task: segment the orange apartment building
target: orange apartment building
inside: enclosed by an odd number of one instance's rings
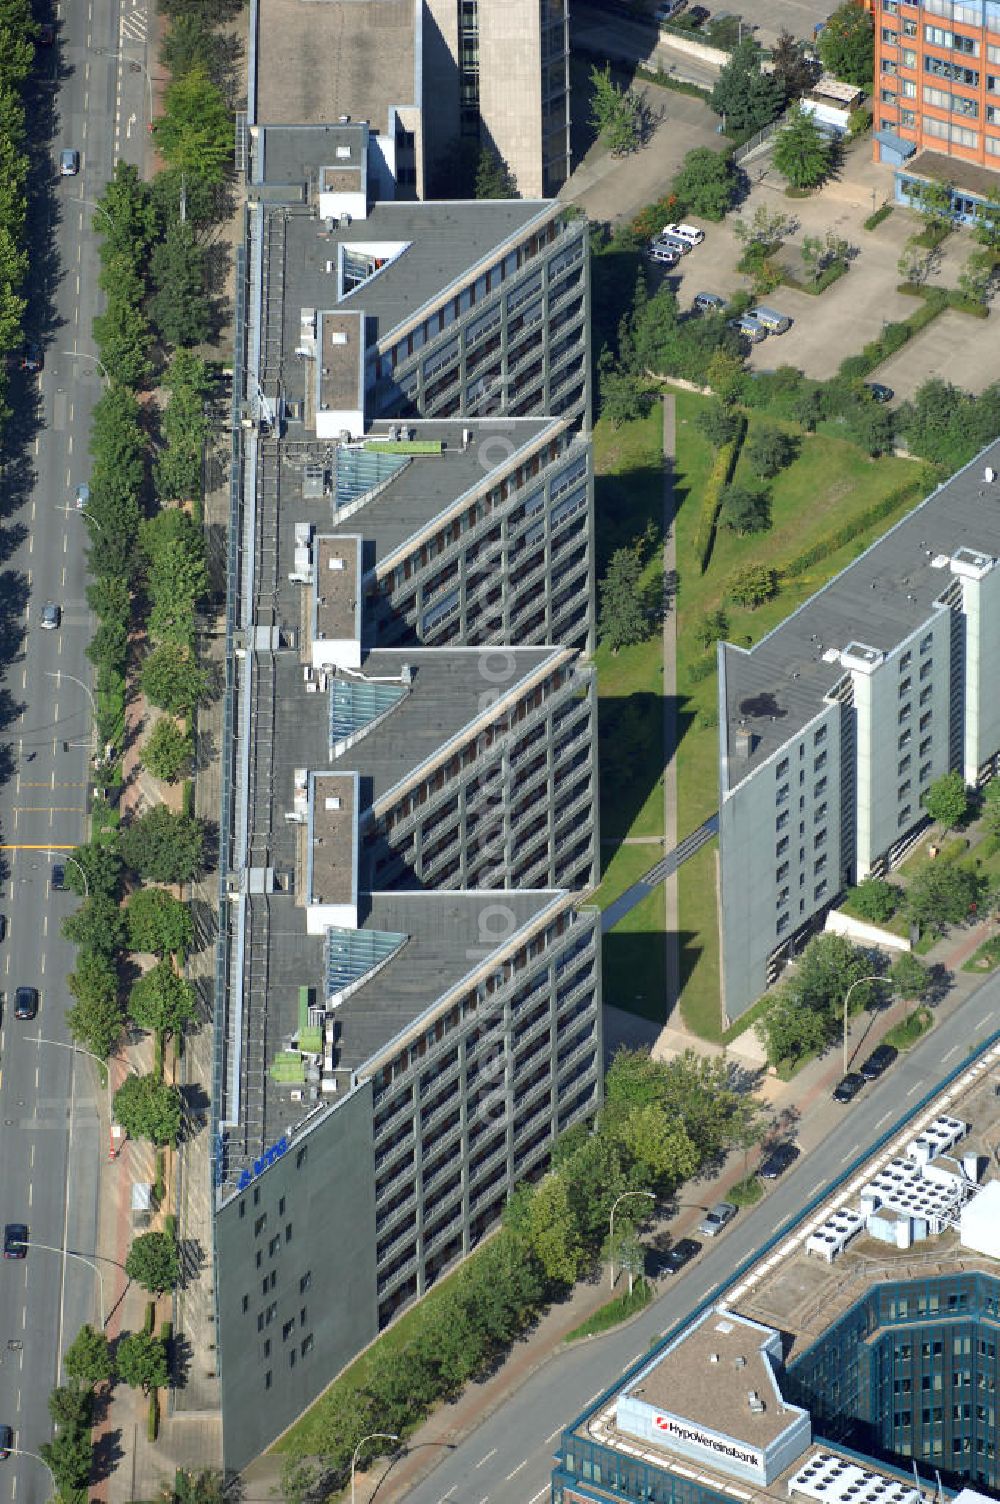
[[[876,159],[896,167],[896,197],[908,199],[907,177],[938,180],[952,185],[956,218],[967,220],[975,217],[976,205],[1000,190],[1000,3],[992,0],[874,0],[873,14],[875,26],[874,147]]]

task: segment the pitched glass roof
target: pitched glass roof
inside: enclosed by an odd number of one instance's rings
[[[341,742],[356,734],[379,719],[399,702],[408,691],[403,684],[375,683],[338,677],[333,680],[330,692],[330,743],[332,751]]]
[[[380,449],[357,448],[341,446],[336,450],[335,511],[355,502],[384,483],[411,462],[406,454],[386,452]]]
[[[342,1001],[373,973],[387,963],[407,940],[406,934],[364,929],[356,930],[331,927],[326,930],[325,958],[327,1005],[332,1005]]]

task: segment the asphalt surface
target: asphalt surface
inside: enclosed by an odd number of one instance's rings
[[[684,1274],[663,1280],[661,1296],[635,1321],[592,1342],[571,1345],[539,1369],[508,1401],[453,1450],[445,1451],[433,1473],[407,1494],[409,1504],[530,1504],[547,1497],[554,1452],[561,1430],[650,1350],[650,1346],[702,1301],[728,1283],[734,1270],[786,1224],[791,1224],[811,1197],[840,1179],[864,1148],[896,1128],[930,1090],[997,1027],[1000,986],[999,977],[978,990],[852,1104],[845,1107],[830,1101],[817,1111],[827,1127],[822,1143],[779,1179],[756,1207],[740,1213],[727,1231],[710,1244]]]
[[[146,73],[129,71],[122,47],[144,44],[133,4],[123,19],[114,0],[65,1],[61,7],[35,9],[39,19],[57,23],[57,45],[37,49],[37,85],[27,92],[30,149],[28,334],[45,352],[41,373],[16,372],[12,379],[0,494],[0,831],[3,840],[0,908],[8,930],[0,949],[0,1220],[28,1223],[30,1247],[26,1259],[0,1263],[0,1420],[14,1427],[16,1453],[0,1465],[0,1497],[40,1504],[52,1494],[47,1469],[33,1454],[53,1434],[46,1399],[60,1375],[61,1353],[84,1322],[101,1320],[101,1292],[95,1271],[65,1249],[97,1262],[98,1174],[108,1151],[98,1117],[99,1085],[95,1063],[68,1049],[66,976],[75,954],[60,925],[78,901],[71,893],[51,891],[51,872],[61,855],[86,838],[86,804],[93,736],[91,713],[92,668],[84,653],[92,625],[85,597],[85,530],[74,504],[75,487],[89,478],[88,440],[91,412],[103,382],[92,355],[91,322],[98,305],[97,259],[92,206],[112,172],[117,125],[127,106],[122,155],[140,155],[143,131],[128,127],[128,110],[142,119]],[[38,1017],[29,1023],[13,1019],[13,996],[17,985],[35,986],[41,995]],[[60,179],[57,154],[69,146],[81,153],[80,175]],[[39,627],[44,603],[59,604],[63,617],[57,631]]]

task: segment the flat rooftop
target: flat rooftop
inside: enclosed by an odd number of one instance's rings
[[[736,1316],[709,1312],[706,1318],[689,1329],[642,1377],[625,1391],[629,1395],[680,1416],[697,1425],[715,1430],[762,1451],[781,1434],[801,1412],[797,1407],[781,1403],[770,1361],[761,1347],[771,1334]],[[758,1396],[762,1409],[752,1410],[747,1398],[751,1391]]]
[[[931,179],[984,198],[991,198],[1000,188],[1000,172],[935,151],[920,151],[904,164],[903,171]]]
[[[265,124],[256,132],[253,159],[254,182],[256,186],[266,185],[275,190],[274,197],[280,198],[280,188],[301,189],[308,181],[327,188],[326,175],[329,169],[345,168],[357,175],[357,188],[361,187],[360,172],[366,161],[366,130],[362,124],[291,124]],[[310,4],[320,5],[323,0],[309,0]],[[349,191],[355,188],[352,180]]]
[[[346,534],[337,538],[319,536],[316,545],[316,616],[315,623],[317,639],[338,640],[355,639],[359,634],[359,603],[357,597],[359,561],[358,539]]]
[[[440,453],[407,455],[389,481],[359,510],[339,522],[336,489],[332,498],[333,532],[357,532],[374,545],[375,560],[381,563],[391,559],[394,552],[438,526],[440,519],[459,506],[463,498],[488,486],[494,476],[515,467],[520,456],[537,449],[544,440],[561,432],[568,425],[560,418],[499,418],[461,422],[416,420],[410,426],[421,441],[441,443]],[[371,426],[369,439],[401,427],[380,422]],[[366,453],[378,453],[373,444]]]
[[[419,0],[259,0],[259,28],[257,40],[257,119],[263,123],[321,124],[346,114],[385,130],[389,107],[419,104],[416,34]]]
[[[730,788],[760,765],[823,710],[827,696],[846,671],[839,661],[824,661],[824,654],[844,651],[860,637],[865,645],[883,654],[894,649],[934,614],[936,601],[954,580],[947,561],[964,548],[995,558],[1000,557],[1000,482],[985,483],[984,470],[989,466],[1000,472],[1000,442],[996,442],[919,505],[750,650],[724,646],[727,748]],[[736,755],[734,737],[743,722],[756,739],[749,758]]]
[[[350,904],[356,893],[356,867],[358,855],[356,837],[358,811],[356,794],[357,780],[351,775],[321,773],[314,776],[314,795],[309,835],[311,839],[310,858],[310,896],[315,903]]]
[[[364,410],[364,320],[357,314],[336,310],[322,312],[319,319],[319,398],[321,411]]]

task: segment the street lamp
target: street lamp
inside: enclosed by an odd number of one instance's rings
[[[101,1331],[105,1326],[105,1307],[103,1277],[96,1263],[88,1257],[74,1250],[40,1243],[33,1240],[25,1240],[21,1246],[49,1252],[77,1259],[87,1265],[97,1276],[99,1288],[99,1297],[101,1324]]]
[[[85,891],[84,898],[89,898],[89,884],[85,870],[79,860],[63,852],[44,847],[44,854],[53,860],[58,859],[69,863],[79,870],[84,884]]]
[[[148,95],[148,128],[152,131],[153,115],[152,86],[151,76],[145,64],[134,58],[128,57],[121,53],[100,47],[92,49],[96,53],[113,59],[127,62],[132,70],[142,72],[146,79]]]
[[[44,671],[44,676],[55,678],[58,685],[63,677],[81,687],[87,696],[90,703],[93,715],[96,722],[97,712],[96,704],[92,692],[85,682],[61,669],[54,671]]]
[[[399,1442],[400,1437],[393,1433],[370,1433],[361,1439],[354,1450],[351,1466],[351,1500],[353,1504],[355,1500],[355,1472],[358,1457],[362,1448],[367,1442],[377,1439],[387,1439],[393,1442]]]
[[[59,1497],[59,1486],[52,1470],[48,1463],[38,1453],[22,1448],[10,1448],[10,1455],[18,1457],[28,1457],[40,1463],[47,1470],[52,1481],[53,1489],[53,1497]]]
[[[53,1040],[39,1036],[28,1036],[37,1045],[45,1044],[70,1050],[76,1053],[83,1054],[96,1061],[105,1074],[108,1094],[109,1140],[109,1161],[114,1161],[117,1157],[114,1141],[113,1131],[114,1127],[113,1100],[110,1064],[94,1053],[74,1043]],[[113,1058],[121,1059],[129,1071],[136,1075],[140,1074],[132,1062],[122,1055],[117,1055]]]
[[[864,983],[882,983],[891,987],[895,986],[891,978],[879,975],[871,975],[856,979],[848,988],[845,994],[844,1001],[843,1036],[843,1068],[845,1075],[848,1071],[849,1050],[848,1045],[848,1001],[855,987]]]
[[[645,1197],[655,1202],[657,1197],[648,1191],[629,1191],[618,1196],[612,1206],[610,1214],[610,1228],[609,1232],[610,1254],[610,1287],[613,1291],[615,1281],[614,1266],[614,1218],[616,1209],[621,1202],[630,1197]]]
[[[114,228],[114,219],[107,209],[95,201],[89,200],[81,196],[75,201],[90,208],[103,215],[108,221],[110,225]]]
[[[111,379],[105,366],[96,355],[92,355],[77,351],[64,350],[58,353],[66,355],[72,358],[84,360],[91,360],[101,373],[103,378],[109,387],[111,386]]]

